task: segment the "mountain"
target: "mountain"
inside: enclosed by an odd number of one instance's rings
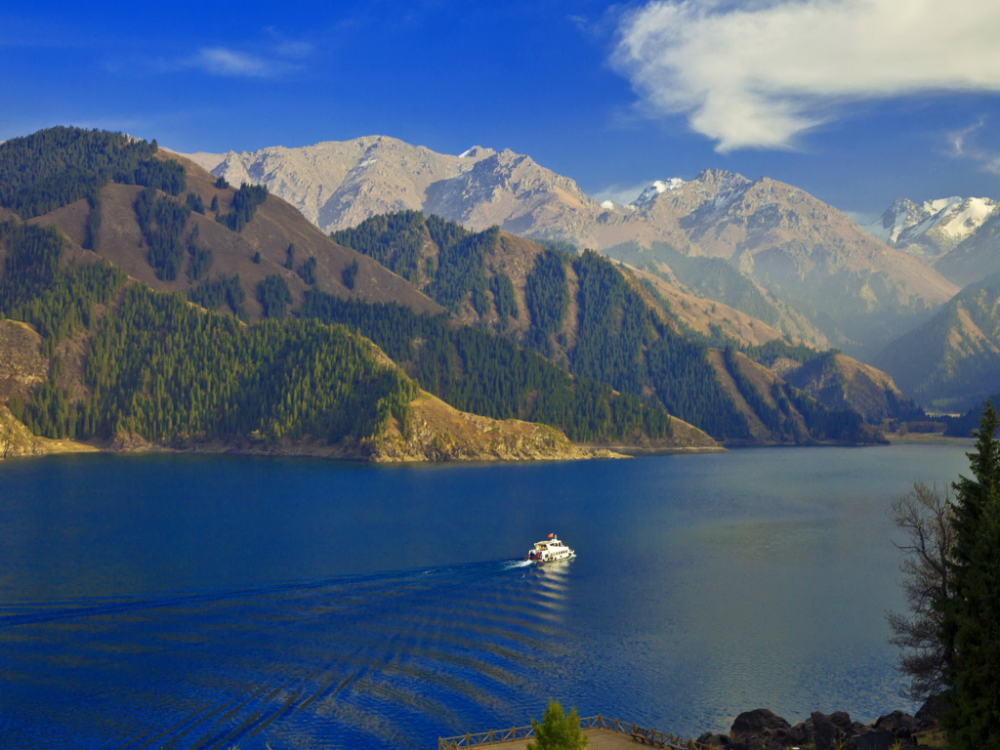
[[[924,403],[946,410],[962,409],[996,391],[1000,376],[1000,275],[994,275],[962,290],[926,323],[889,344],[875,359],[874,364],[891,375],[904,393]]]
[[[793,386],[805,392],[830,409],[848,409],[861,414],[869,424],[878,424],[887,419],[920,420],[925,416],[922,410],[906,397],[888,374],[835,351],[828,351],[800,362],[784,357],[775,358],[769,363],[770,370]]]
[[[900,199],[884,212],[880,219],[866,228],[869,233],[907,253],[933,264],[934,269],[956,285],[963,286],[978,282],[992,274],[1000,272],[1000,202],[989,198],[973,198],[951,197],[917,204],[907,199]]]
[[[952,251],[938,260],[935,266],[944,275],[961,285],[975,284],[989,276],[1000,272],[1000,213],[995,213],[986,220],[977,231],[964,240]]]
[[[327,232],[356,225],[370,216],[405,209],[422,209],[430,187],[455,178],[470,170],[480,161],[496,156],[494,150],[475,147],[458,156],[439,154],[426,148],[383,136],[370,136],[343,142],[326,142],[300,148],[273,147],[251,152],[219,154],[198,153],[189,155],[190,159],[215,175],[223,177],[233,184],[266,184],[269,191],[293,205],[311,222]]]
[[[236,447],[246,451],[316,450],[375,459],[390,441],[393,423],[406,444],[394,453],[412,455],[416,436],[407,425],[474,423],[485,430],[464,431],[467,437],[480,436],[478,449],[467,442],[441,453],[451,439],[435,433],[421,446],[439,456],[515,457],[518,444],[534,455],[566,456],[565,439],[509,419],[532,417],[570,430],[579,441],[671,447],[716,445],[707,435],[668,415],[664,409],[584,378],[573,378],[539,355],[477,330],[466,336],[439,304],[375,261],[329,240],[290,206],[261,189],[244,185],[235,190],[185,160],[166,156],[152,145],[115,134],[62,128],[0,145],[0,199],[8,205],[0,232],[0,315],[29,323],[4,330],[20,370],[3,375],[11,410],[37,434],[86,437],[137,449],[160,445]],[[406,400],[419,386],[366,339],[318,321],[319,315],[288,316],[310,301],[394,312],[382,316],[409,316],[437,334],[441,347],[454,332],[463,348],[446,360],[448,379],[428,378],[428,387],[460,397],[487,421],[443,414],[436,399]],[[229,310],[227,315],[197,313],[200,308]],[[414,372],[426,376],[428,360],[416,364]],[[22,223],[13,206],[30,219]]]
[[[878,220],[866,228],[868,232],[890,245],[933,263],[952,251],[961,243],[972,236],[992,217],[996,216],[1000,207],[1000,202],[987,198],[973,198],[952,197],[925,201],[919,205],[906,198],[898,200],[884,212]]]
[[[441,218],[410,210],[378,215],[327,237],[264,186],[230,183],[145,142],[98,131],[55,129],[0,145],[0,201],[12,214],[3,226],[4,270],[0,280],[0,313],[35,328],[48,377],[9,396],[10,410],[36,434],[102,440],[131,449],[162,446],[315,451],[377,459],[390,443],[395,454],[472,455],[465,443],[441,453],[448,440],[432,426],[448,425],[477,440],[479,455],[512,455],[513,446],[564,446],[540,427],[529,435],[519,424],[541,422],[580,444],[667,449],[714,446],[713,438],[735,443],[870,442],[877,438],[857,412],[829,408],[729,348],[796,347],[786,334],[738,310],[699,298],[713,275],[673,259],[692,287],[672,290],[665,271],[652,276],[595,254],[532,241],[492,227],[476,232]],[[473,195],[489,170],[508,169],[522,183],[540,167],[509,153],[479,151],[453,159],[473,161],[460,195]],[[783,301],[739,274],[725,282],[725,293],[736,302],[794,320]],[[443,414],[436,399],[419,397],[422,390],[460,411],[502,424]],[[653,211],[668,194],[686,189],[672,183],[643,200]]]
[[[662,403],[674,415],[728,442],[806,442],[814,440],[869,440],[856,413],[838,423],[821,404],[778,383],[785,416],[771,418],[769,396],[755,396],[756,389],[774,390],[774,380],[744,383],[737,391],[726,387],[727,379],[737,380],[728,367],[723,374],[708,347],[688,338],[697,318],[713,332],[704,312],[679,314],[665,295],[670,293],[663,279],[652,277],[588,251],[580,255],[560,251],[492,228],[476,233],[436,217],[410,211],[371,218],[354,228],[333,233],[335,241],[367,254],[399,272],[475,330],[494,332],[540,352],[575,375],[610,385],[618,391]],[[384,328],[376,315],[364,318],[340,305],[333,305],[326,320],[340,322],[372,338],[397,361],[414,356],[416,340],[437,340],[441,336],[415,332],[399,342],[394,331],[413,326],[401,321]],[[777,331],[732,310],[735,321],[729,324],[728,331],[767,342],[783,338]],[[751,430],[758,407],[767,410],[768,433]],[[800,430],[785,424],[789,413],[796,413]],[[681,311],[685,297],[674,297]],[[302,314],[311,313],[308,301]]]
[[[766,178],[751,181],[741,176],[717,170],[707,170],[690,182],[673,181],[669,189],[649,194],[643,205],[615,208],[613,220],[623,227],[636,222],[659,228],[663,238],[638,243],[640,252],[631,243],[609,248],[604,252],[645,267],[661,262],[669,267],[685,257],[700,256],[723,259],[772,296],[803,316],[834,345],[864,356],[926,317],[958,290],[955,286],[920,260],[882,244],[860,229],[848,217],[797,188]]]
[[[538,239],[560,240],[606,252],[629,242],[650,250],[648,262],[660,261],[654,246],[669,247],[676,255],[721,258],[793,311],[830,342],[854,353],[872,352],[928,316],[959,289],[922,261],[876,240],[840,212],[796,188],[767,178],[753,180],[720,170],[705,170],[693,180],[670,179],[654,182],[629,206],[591,200],[572,180],[544,168],[525,155],[476,147],[458,156],[443,155],[393,139],[376,136],[293,149],[272,148],[254,152],[191,155],[215,175],[262,184],[303,211],[310,220],[329,232],[350,228],[372,215],[403,209],[438,215],[478,232],[494,225],[510,233]]]
[[[272,196],[255,208],[254,219],[236,233],[213,218],[209,209],[188,211],[172,248],[180,259],[177,270],[171,277],[149,262],[150,236],[141,227],[134,207],[143,187],[109,182],[96,193],[97,200],[93,209],[85,197],[28,220],[34,225],[55,226],[71,241],[70,252],[80,256],[88,238],[88,222],[93,214],[100,217],[92,243],[93,253],[125,271],[129,276],[158,290],[185,294],[213,279],[239,277],[246,296],[242,302],[251,321],[265,315],[256,290],[267,277],[277,274],[289,289],[291,307],[301,303],[307,289],[312,288],[298,272],[311,257],[316,259],[314,274],[319,289],[349,298],[399,302],[422,312],[442,312],[442,308],[401,279],[365,257],[336,244],[302,217],[292,206]],[[189,161],[178,157],[171,159],[185,168],[186,186],[183,197],[194,195],[207,208],[216,200],[221,216],[230,212],[238,191],[231,187],[217,187],[216,179]],[[210,265],[197,277],[193,274],[188,239],[197,230],[196,244],[211,249]],[[343,283],[343,272],[356,262],[358,267],[351,289]],[[289,246],[294,246],[293,269],[287,268]]]
[[[635,241],[606,249],[605,254],[646,272],[666,282],[666,286],[701,300],[699,304],[686,299],[671,308],[674,313],[682,315],[693,306],[714,310],[721,305],[721,315],[712,315],[717,319],[710,324],[720,329],[746,329],[746,325],[733,326],[730,322],[737,318],[728,311],[735,310],[741,319],[753,319],[757,328],[763,323],[774,335],[768,332],[762,338],[754,333],[754,342],[736,332],[723,334],[743,343],[758,344],[770,339],[783,336],[803,341],[814,348],[823,349],[830,345],[826,336],[802,314],[766,290],[723,258],[686,255],[663,243],[652,243],[651,247],[644,247]]]
[[[0,457],[86,450],[102,446],[128,451],[168,450],[233,451],[255,454],[311,455],[372,461],[517,460],[588,458],[613,454],[574,446],[559,429],[515,420],[499,420],[463,413],[426,393],[367,339],[313,320],[263,321],[249,328],[232,315],[204,311],[175,295],[156,292],[100,261],[89,263],[90,275],[72,264],[41,285],[41,296],[25,295],[12,306],[13,286],[25,287],[24,269],[39,276],[26,251],[45,243],[57,254],[63,238],[51,229],[4,225],[0,238],[7,257],[0,287],[2,313],[27,317],[44,330],[49,319],[62,317],[61,301],[81,306],[87,319],[56,328],[43,337],[21,322],[0,321],[0,356],[6,388],[0,403]],[[63,355],[77,346],[86,350],[84,366],[67,366]],[[93,290],[93,300],[66,298],[66,291],[83,284]],[[686,442],[713,449],[714,441],[684,434]],[[44,357],[45,344],[55,344],[53,357]]]
[[[635,277],[652,295],[661,308],[670,315],[685,334],[703,341],[719,343],[729,341],[742,346],[758,346],[774,340],[784,340],[789,334],[759,319],[728,305],[697,294],[671,276],[664,278],[670,270],[659,266],[660,273],[652,273],[622,263],[622,268]],[[823,348],[827,342],[817,330],[817,336],[808,340],[810,345]]]

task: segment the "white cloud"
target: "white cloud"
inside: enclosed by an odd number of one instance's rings
[[[613,184],[597,192],[593,193],[590,197],[602,203],[607,200],[610,200],[621,205],[627,205],[635,201],[642,192],[655,181],[651,178],[650,180],[632,185]]]
[[[201,49],[191,62],[193,67],[197,67],[213,75],[247,77],[271,77],[281,72],[284,64],[222,47],[210,47]]]
[[[622,17],[613,64],[629,78],[639,95],[659,114],[686,113],[692,129],[717,141],[720,152],[749,147],[790,148],[798,134],[836,116],[836,109],[851,101],[959,91],[1000,92],[1000,4],[995,0],[797,0],[752,0],[738,7],[715,0],[655,0]]]

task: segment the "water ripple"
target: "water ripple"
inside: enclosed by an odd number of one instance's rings
[[[455,715],[493,717],[540,698],[546,688],[535,679],[564,649],[558,607],[571,579],[571,567],[556,571],[502,562],[416,570],[389,574],[298,582],[222,591],[178,592],[160,596],[71,601],[35,606],[22,604],[0,607],[0,647],[6,696],[21,704],[41,692],[48,693],[43,731],[35,710],[7,722],[4,736],[37,747],[187,748],[319,747],[421,747],[440,733],[457,731]]]

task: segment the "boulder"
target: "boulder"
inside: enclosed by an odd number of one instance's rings
[[[784,719],[776,715],[770,710],[762,708],[739,714],[731,727],[730,735],[733,740],[743,740],[752,736],[771,735],[777,730],[788,730],[792,726]]]
[[[886,715],[881,716],[875,723],[874,727],[876,731],[887,731],[892,732],[897,739],[908,739],[917,728],[917,721],[910,715],[898,710]]]
[[[847,735],[853,734],[853,729],[854,725],[848,713],[843,711],[836,711],[829,715],[829,720],[839,729]]]
[[[731,741],[742,743],[750,750],[782,750],[789,744],[786,740],[786,735],[791,726],[786,720],[767,709],[756,709],[739,715],[734,722],[730,731]]]
[[[816,750],[833,750],[836,744],[837,740],[842,738],[842,731],[833,722],[830,717],[820,712],[814,712],[809,716],[812,723],[812,732]]]
[[[798,723],[788,730],[785,737],[788,746],[801,746],[812,743],[812,725],[810,721]]]

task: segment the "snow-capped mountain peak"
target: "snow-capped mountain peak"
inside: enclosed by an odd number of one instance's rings
[[[918,204],[908,199],[899,199],[872,225],[867,228],[870,233],[890,244],[913,254],[929,258],[938,258],[953,250],[957,245],[975,233],[986,221],[1000,210],[1000,202],[987,198],[953,196],[946,198],[928,200]]]
[[[656,180],[650,185],[643,190],[640,194],[630,205],[634,207],[642,207],[648,204],[660,194],[672,190],[678,189],[684,184],[684,180],[674,177],[664,181]]]
[[[458,155],[458,159],[481,158],[487,157],[496,153],[494,149],[481,147],[477,145],[470,148]]]

